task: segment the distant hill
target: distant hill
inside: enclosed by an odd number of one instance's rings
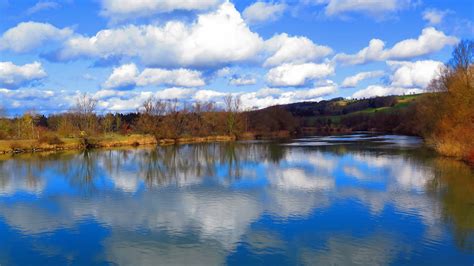
[[[283,130],[294,131],[304,134],[345,132],[356,130],[368,130],[390,132],[396,132],[408,134],[417,134],[412,129],[414,120],[410,119],[416,100],[421,94],[416,95],[394,96],[387,96],[364,99],[350,99],[338,98],[317,102],[304,102],[273,106],[264,109],[248,112],[250,126],[260,132],[274,132]]]
[[[409,106],[415,99],[422,94],[414,94],[416,95],[394,96],[387,96],[364,99],[353,99],[335,98],[330,100],[326,100],[318,102],[302,102],[283,105],[278,106],[289,112],[296,117],[323,117],[340,116],[355,113],[373,113],[379,111],[395,111],[401,108]],[[269,107],[270,109],[275,107]]]

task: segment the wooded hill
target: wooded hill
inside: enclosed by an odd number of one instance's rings
[[[269,107],[261,110],[249,112],[250,124],[254,126],[258,132],[268,132],[280,130],[295,130],[299,133],[323,133],[344,132],[354,130],[368,130],[414,134],[418,133],[407,129],[402,120],[407,119],[406,115],[413,111],[414,105],[421,94],[415,95],[374,97],[366,99],[350,99],[338,98],[316,102],[303,102]],[[278,115],[272,115],[270,114],[278,113]]]

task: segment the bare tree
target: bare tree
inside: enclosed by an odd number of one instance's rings
[[[96,124],[97,120],[94,112],[96,108],[97,104],[97,100],[93,98],[86,93],[83,93],[77,98],[76,103],[73,109],[74,113],[78,114],[78,121],[77,125],[81,131],[94,131]]]
[[[464,81],[469,88],[471,85],[470,83],[473,77],[473,71],[472,69],[474,61],[474,42],[471,40],[462,40],[455,48],[452,54],[452,58],[448,63],[448,67],[452,70],[450,71],[461,73],[463,76]]]
[[[165,101],[151,97],[144,102],[139,110],[140,116],[138,120],[138,128],[144,133],[148,134],[152,134],[158,140],[164,137],[164,125],[163,121],[167,111],[167,104]]]
[[[437,151],[443,154],[460,157],[468,157],[470,153],[474,153],[474,142],[472,137],[474,134],[474,114],[473,110],[474,102],[474,42],[470,40],[464,40],[459,43],[453,51],[451,60],[447,63],[440,76],[431,82],[429,88],[433,93],[426,96],[418,103],[417,120],[421,126],[422,134],[432,143]]]
[[[239,113],[241,106],[241,101],[240,97],[229,94],[229,95],[225,96],[224,99],[225,108],[227,117],[226,121],[227,129],[227,133],[230,135],[236,136],[238,132],[239,117]]]
[[[182,136],[185,131],[187,123],[188,111],[186,104],[181,104],[176,98],[167,102],[167,106],[166,123],[165,127],[167,130],[167,136],[171,138],[176,139]]]

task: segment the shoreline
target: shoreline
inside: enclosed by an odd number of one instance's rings
[[[225,142],[234,141],[237,139],[232,136],[218,136],[196,137],[186,137],[175,139],[162,139],[158,141],[152,135],[131,135],[127,136],[119,136],[92,138],[87,139],[87,148],[81,142],[85,139],[79,138],[62,138],[63,144],[54,144],[40,143],[36,140],[0,140],[0,154],[5,155],[12,154],[36,153],[43,152],[55,152],[90,149],[106,149],[118,147],[128,147],[151,146],[151,145],[160,146],[179,144],[206,143],[215,142]]]
[[[83,138],[61,138],[62,144],[53,144],[39,143],[36,139],[18,140],[0,140],[0,155],[30,154],[48,152],[78,151],[89,149],[108,149],[122,147],[162,146],[173,145],[221,142],[228,142],[240,140],[248,140],[263,139],[267,140],[286,139],[299,136],[293,136],[287,132],[275,132],[263,135],[248,132],[244,134],[240,139],[233,136],[224,135],[201,137],[184,137],[176,139],[162,139],[158,141],[151,135],[146,135],[134,134],[126,136],[120,135],[111,135],[91,138],[87,139],[87,148],[82,144]],[[426,139],[422,138],[425,144],[440,156],[441,156],[461,161],[473,167],[474,167],[474,161],[470,158],[465,158],[447,155],[437,151],[435,147],[427,143]],[[320,131],[319,134],[324,135],[331,135],[355,133],[352,131],[326,132]],[[376,132],[384,134],[395,134],[392,132]],[[377,131],[366,131],[374,133]],[[309,136],[307,133],[302,135]]]

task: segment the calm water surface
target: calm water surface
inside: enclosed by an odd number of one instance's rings
[[[402,136],[360,134],[342,136],[305,138],[283,143],[265,142],[250,142],[175,146],[143,149],[109,150],[55,154],[34,154],[0,158],[0,265],[82,265],[105,264],[136,265],[251,265],[255,264],[278,265],[380,265],[392,264],[433,265],[474,265],[474,171],[462,163],[437,157],[423,147],[419,139]]]

